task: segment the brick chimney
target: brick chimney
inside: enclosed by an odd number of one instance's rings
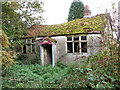
[[[91,15],[91,10],[90,12],[89,7],[90,6],[86,5],[84,11],[84,17],[90,17]]]

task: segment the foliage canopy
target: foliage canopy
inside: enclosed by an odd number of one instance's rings
[[[13,61],[13,57],[15,56],[15,52],[14,52],[9,49],[11,44],[9,43],[7,35],[3,32],[2,33],[2,38],[1,36],[2,40],[2,51],[0,51],[1,54],[2,52],[2,60],[0,60],[0,65],[4,67],[11,67],[12,64],[16,62]]]
[[[85,8],[83,3],[79,0],[74,0],[71,5],[71,6],[69,10],[68,21],[70,21],[76,19],[83,18],[84,14],[84,8]]]
[[[9,2],[3,2],[2,5],[2,29],[9,38],[10,40],[10,38],[17,39],[17,40],[21,37],[25,35],[26,35],[27,29],[30,26],[34,24],[40,24],[40,23],[42,19],[41,15],[39,14],[43,12],[42,8],[42,4],[44,3],[40,2],[40,3],[35,1],[29,2],[11,2],[7,1]],[[37,17],[35,16],[36,14],[37,16]]]

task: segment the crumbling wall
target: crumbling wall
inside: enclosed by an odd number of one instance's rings
[[[101,35],[99,34],[90,34],[87,36],[88,40],[87,48],[88,50],[88,55],[91,56],[97,54],[100,50],[101,44],[100,46],[101,39]]]
[[[61,36],[51,37],[57,41],[56,46],[55,57],[56,55],[55,62],[57,62],[59,60],[66,64],[69,64],[74,62],[78,60],[83,57],[91,56],[99,52],[100,50],[100,43],[101,39],[99,38],[101,38],[101,34],[88,34],[87,37],[87,53],[67,53],[67,48],[66,44],[67,44],[66,40],[66,36]]]
[[[53,45],[54,60],[55,63],[59,60],[66,64],[69,64],[77,61],[82,57],[92,56],[93,55],[99,52],[100,50],[100,44],[101,38],[101,34],[88,34],[87,37],[87,53],[67,53],[67,40],[66,36],[57,36],[51,37],[51,38],[56,40],[57,42],[57,43]],[[37,50],[39,50],[39,49],[37,45]],[[38,43],[36,44],[38,45]]]

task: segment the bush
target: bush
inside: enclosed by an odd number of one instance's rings
[[[115,89],[120,88],[119,86],[120,82],[120,80],[118,78],[118,62],[115,58],[115,57],[112,59],[108,58],[110,57],[108,53],[108,55],[106,55],[102,52],[99,52],[101,53],[95,55],[91,57],[89,57],[85,59],[83,64],[79,67],[75,68],[72,69],[72,72],[70,78],[68,79],[68,83],[63,82],[63,87],[67,87],[65,86],[76,88],[76,87],[85,88],[85,87],[88,88],[88,87],[91,88],[110,88]]]
[[[35,63],[40,64],[41,64],[40,55],[39,51],[38,53],[37,51],[34,56],[30,58],[29,62],[30,60],[30,64],[37,64]]]
[[[39,52],[37,52],[31,55],[33,56],[30,58],[28,58],[28,55],[24,53],[21,53],[17,55],[18,59],[17,57],[17,61],[21,63],[21,62],[26,65],[37,64],[41,64],[41,62]]]
[[[59,61],[55,64],[59,67],[62,68],[62,69],[67,67],[67,65],[66,65],[60,61]]]
[[[17,55],[18,58],[16,59],[21,60],[27,60],[28,58],[26,54],[22,53],[21,53]]]

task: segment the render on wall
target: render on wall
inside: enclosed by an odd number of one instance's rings
[[[102,34],[80,34],[76,36],[78,36],[80,37],[81,36],[86,36],[86,40],[82,42],[83,41],[79,41],[79,43],[81,46],[82,48],[82,44],[88,43],[87,44],[87,51],[83,53],[82,54],[82,50],[79,52],[78,52],[74,50],[75,51],[71,53],[67,52],[68,47],[67,46],[67,37],[71,37],[71,36],[67,35],[69,36],[54,36],[50,38],[57,40],[56,41],[58,42],[53,46],[54,56],[54,63],[55,63],[59,60],[66,64],[72,63],[73,62],[77,60],[83,56],[88,57],[86,56],[91,56],[99,52],[101,47],[100,46],[101,37],[100,39],[101,35]],[[73,42],[71,43],[75,43],[74,45],[76,44],[76,43],[77,42]],[[72,36],[73,37],[77,35],[73,35]],[[73,47],[75,48],[75,46]]]

